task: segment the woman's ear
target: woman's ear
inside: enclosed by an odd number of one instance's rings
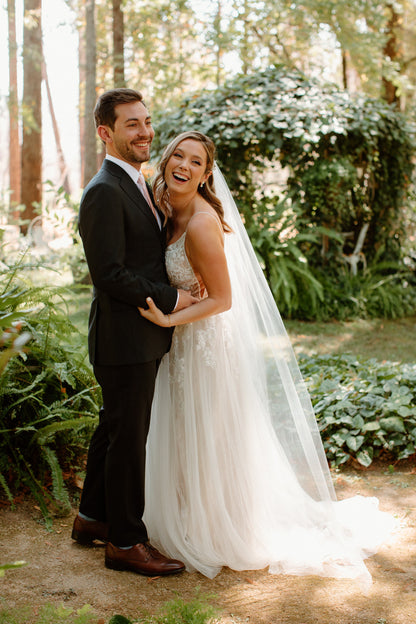
[[[201,183],[205,183],[209,178],[212,174],[212,170],[209,171],[205,173],[201,182]]]

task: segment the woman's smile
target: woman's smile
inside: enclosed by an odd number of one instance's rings
[[[189,176],[188,178],[185,174],[178,172],[172,172],[172,177],[176,180],[181,183],[186,182],[189,180]]]
[[[186,186],[186,192],[197,194],[199,186],[207,179],[206,168],[206,155],[203,146],[198,142],[192,139],[184,139],[177,147],[171,156],[166,166],[165,177],[167,185],[172,189]]]

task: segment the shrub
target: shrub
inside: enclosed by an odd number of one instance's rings
[[[197,589],[195,598],[189,602],[187,602],[180,598],[168,602],[163,605],[158,614],[133,621],[121,615],[115,615],[110,619],[109,624],[208,624],[217,622],[216,616],[219,611],[209,603],[213,596],[201,595]]]
[[[259,254],[271,287],[283,315],[299,318],[342,318],[354,316],[398,315],[399,305],[392,312],[370,275],[358,274],[351,285],[351,297],[344,297],[346,313],[338,303],[333,313],[330,308],[336,300],[331,291],[342,291],[342,282],[349,282],[343,257],[352,254],[363,226],[368,227],[361,251],[368,265],[379,263],[378,280],[391,275],[392,269],[381,270],[381,263],[395,263],[401,275],[398,280],[387,279],[383,285],[388,299],[397,298],[401,282],[411,279],[405,243],[408,232],[407,208],[412,190],[411,180],[414,169],[415,130],[405,117],[380,100],[351,95],[333,85],[323,85],[283,66],[275,66],[261,72],[237,76],[219,88],[188,96],[171,112],[163,110],[156,120],[158,131],[154,141],[155,155],[180,131],[195,129],[208,134],[216,143],[219,163],[235,197],[256,250]],[[279,239],[279,198],[271,198],[262,174],[278,160],[289,176],[283,189],[285,204],[296,218],[297,238],[288,244],[286,239]],[[359,295],[359,306],[354,304],[355,291],[371,292],[370,300]],[[398,299],[411,303],[406,293]],[[410,311],[416,311],[414,299]],[[378,292],[373,296],[373,285]]]
[[[8,607],[3,608],[0,603],[0,624],[25,624],[29,621],[34,624],[98,624],[100,620],[92,611],[90,605],[85,605],[79,609],[72,609],[63,605],[57,606],[49,604],[37,608],[32,605],[26,607],[9,609]]]
[[[388,458],[396,461],[408,458],[416,452],[416,364],[399,364],[392,362],[379,362],[375,360],[362,360],[350,355],[334,356],[300,357],[299,363],[313,401],[314,408],[328,461],[335,467],[354,459],[367,468],[375,458]]]
[[[68,319],[67,300],[76,297],[76,292],[68,288],[37,287],[30,284],[27,270],[22,261],[13,267],[3,266],[0,272],[0,316],[4,328],[10,330],[3,333],[6,338],[0,348],[1,355],[10,355],[0,377],[0,485],[10,501],[22,486],[28,487],[37,499],[45,516],[49,515],[47,503],[52,503],[57,514],[69,511],[69,500],[62,469],[71,467],[85,448],[87,436],[96,420],[100,398],[92,372],[87,360],[85,338]],[[11,323],[32,337],[24,351],[11,348],[6,336],[11,336]]]

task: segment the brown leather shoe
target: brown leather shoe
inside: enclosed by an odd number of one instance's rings
[[[86,520],[77,515],[73,524],[72,535],[72,539],[82,545],[92,545],[94,540],[97,540],[103,542],[108,542],[108,524],[100,521],[94,521]]]
[[[105,557],[105,563],[106,567],[116,570],[126,570],[148,576],[155,576],[176,574],[185,570],[185,565],[181,562],[177,560],[167,558],[155,548],[148,543],[140,543],[127,550],[118,548],[109,542],[106,544]]]

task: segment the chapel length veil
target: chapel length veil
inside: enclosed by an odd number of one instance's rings
[[[274,430],[290,465],[299,483],[307,494],[316,500],[326,502],[335,501],[336,497],[328,465],[311,401],[279,312],[243,224],[236,205],[219,168],[215,165],[213,173],[215,191],[223,206],[225,220],[234,232],[225,236],[225,247],[232,288],[232,309],[226,314],[231,314],[233,324],[238,327],[244,347],[241,357],[247,357],[253,376],[254,385],[263,395],[263,403],[267,405]]]

